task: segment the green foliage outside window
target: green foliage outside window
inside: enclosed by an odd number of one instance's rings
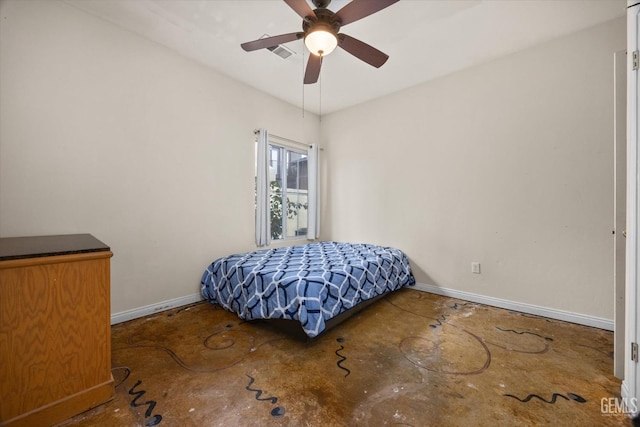
[[[270,193],[271,237],[274,240],[283,239],[283,215],[282,192],[281,187],[277,181],[271,181],[270,186]],[[287,218],[293,219],[297,216],[300,209],[308,209],[308,203],[293,202],[287,197],[286,201],[287,209],[286,208]]]

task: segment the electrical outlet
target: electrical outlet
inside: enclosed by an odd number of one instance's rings
[[[481,272],[480,267],[480,263],[478,262],[472,262],[471,265],[471,272],[475,274],[480,274]]]

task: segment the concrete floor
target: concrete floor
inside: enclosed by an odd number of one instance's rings
[[[112,330],[112,362],[117,394],[112,401],[66,422],[66,426],[474,426],[546,425],[551,426],[618,426],[633,425],[626,415],[609,409],[620,395],[620,381],[612,375],[613,333],[606,331],[528,315],[408,289],[403,289],[381,300],[314,340],[299,339],[263,323],[248,323],[219,308],[204,302],[114,326]]]

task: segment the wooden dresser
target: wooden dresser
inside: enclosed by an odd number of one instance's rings
[[[0,238],[0,426],[51,426],[111,399],[114,395],[113,378],[111,374],[110,309],[110,248],[89,234],[8,238]]]

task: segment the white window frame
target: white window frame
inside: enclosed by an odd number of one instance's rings
[[[282,178],[282,221],[281,238],[274,238],[270,236],[272,242],[286,242],[298,241],[307,239],[306,233],[301,235],[287,236],[287,208],[286,204],[287,196],[287,173],[286,152],[289,151],[294,153],[301,154],[309,158],[309,145],[270,134],[268,136],[268,152],[270,153],[273,147],[282,149],[283,157],[280,162],[281,169],[280,174]],[[270,200],[272,178],[266,185]],[[271,170],[271,157],[269,154],[266,159],[268,169]],[[309,223],[309,209],[307,209],[306,214],[307,215],[306,222]],[[268,220],[272,227],[270,214]],[[257,154],[255,155],[257,171]],[[270,177],[272,172],[270,170]]]

